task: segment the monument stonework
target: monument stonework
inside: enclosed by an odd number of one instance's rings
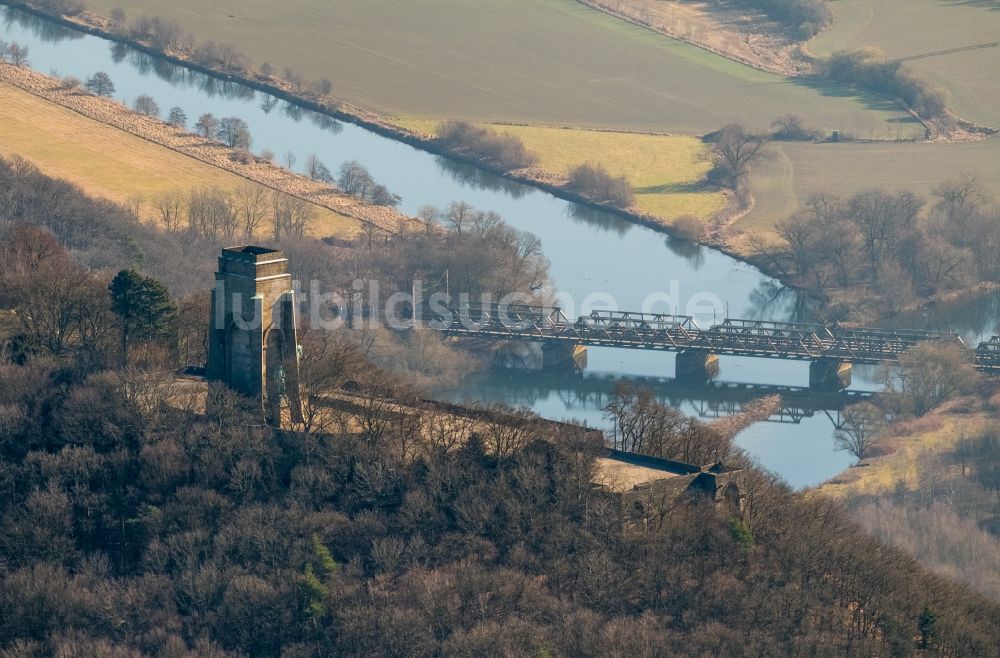
[[[209,354],[207,372],[208,379],[224,382],[232,389],[260,402],[265,419],[271,424],[280,425],[287,421],[302,422],[299,392],[299,361],[295,296],[287,259],[281,251],[257,246],[239,246],[223,249],[220,255],[215,287],[212,293]]]

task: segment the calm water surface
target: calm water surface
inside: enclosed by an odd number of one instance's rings
[[[624,310],[639,310],[652,294],[664,299],[648,310],[702,311],[697,317],[704,327],[723,316],[780,320],[808,319],[807,304],[761,272],[715,251],[673,240],[660,234],[464,165],[457,164],[354,126],[308,111],[243,86],[196,73],[99,38],[79,33],[6,7],[0,14],[0,39],[29,46],[31,67],[42,72],[85,79],[98,70],[108,72],[116,86],[116,98],[129,103],[140,94],[152,95],[164,114],[173,106],[181,106],[192,124],[201,113],[240,117],[249,124],[255,151],[272,150],[281,160],[286,152],[295,153],[300,164],[313,152],[333,171],[344,161],[357,160],[402,199],[401,210],[413,214],[427,204],[442,207],[458,199],[501,214],[509,224],[539,236],[557,289],[572,296],[578,313],[584,300],[597,293],[610,297]],[[708,418],[731,411],[731,402],[719,399],[718,392],[675,391],[669,381],[674,371],[672,355],[592,347],[586,373],[560,376],[495,372],[476,376],[441,394],[455,399],[494,400],[526,405],[550,419],[572,418],[603,427],[602,396],[592,393],[616,376],[659,378],[664,398],[690,413]],[[741,433],[737,442],[797,488],[819,483],[849,466],[852,459],[834,449],[833,424],[820,408],[793,422],[762,422]],[[805,387],[809,379],[806,363],[723,357],[720,380]],[[940,310],[909,319],[916,326],[948,326],[975,334],[993,334],[1000,294],[980,303]],[[872,369],[856,368],[853,389],[875,389]],[[704,304],[706,294],[719,301],[714,311]]]

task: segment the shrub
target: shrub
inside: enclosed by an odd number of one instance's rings
[[[939,118],[945,113],[945,97],[943,93],[916,77],[898,61],[887,61],[883,53],[876,49],[865,49],[854,51],[837,51],[823,62],[823,73],[826,78],[839,82],[864,88],[874,92],[897,98],[923,118],[930,119]]]
[[[71,75],[69,75],[62,78],[61,83],[62,88],[68,90],[73,91],[77,91],[81,89],[82,83],[80,79]]]
[[[438,141],[441,145],[451,150],[468,155],[483,162],[508,170],[531,166],[537,162],[537,156],[527,150],[519,138],[509,134],[499,134],[491,130],[465,122],[450,121],[441,123],[437,129]]]
[[[598,163],[585,163],[575,167],[569,172],[570,188],[597,202],[610,204],[620,208],[627,208],[635,202],[634,194],[630,185],[624,176],[618,177],[613,176]]]
[[[231,160],[240,164],[251,164],[257,161],[255,157],[248,150],[237,148],[231,152],[229,156]]]
[[[817,139],[821,136],[820,132],[805,125],[803,119],[797,115],[789,114],[775,121],[772,125],[772,138],[776,140],[785,141],[812,141]]]
[[[682,239],[693,241],[697,241],[702,239],[706,236],[707,232],[705,224],[701,219],[692,215],[684,215],[675,219],[671,225],[672,230],[676,236]]]
[[[810,38],[832,22],[832,13],[826,4],[825,0],[740,0],[741,4],[747,5],[763,12],[773,18],[784,22],[791,26],[796,27],[797,34],[802,40]]]

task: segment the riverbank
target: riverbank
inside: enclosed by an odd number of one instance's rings
[[[858,496],[887,494],[902,487],[913,492],[937,476],[922,472],[919,467],[921,460],[929,455],[943,454],[953,450],[960,439],[976,435],[995,421],[994,412],[985,408],[985,402],[970,397],[952,401],[924,417],[891,425],[887,430],[888,436],[885,445],[878,447],[881,453],[867,458],[825,482],[814,490],[818,494],[840,499]]]
[[[395,126],[388,120],[328,99],[318,99],[308,91],[297,93],[286,84],[268,77],[269,82],[263,82],[249,73],[244,76],[222,73],[202,67],[189,61],[191,57],[166,56],[167,60],[216,78],[236,83],[244,83],[252,89],[271,94],[298,107],[346,121],[384,137],[418,148],[423,151],[444,156],[450,160],[472,165],[510,180],[544,190],[555,197],[622,218],[630,222],[669,234],[668,222],[656,215],[632,210],[623,210],[592,202],[566,189],[563,182],[548,172],[534,170],[506,172],[487,166],[473,159],[456,157],[439,146],[433,136],[423,135]],[[738,260],[752,264],[771,277],[782,279],[782,273],[742,249],[732,227],[733,222],[752,208],[753,200],[749,195],[738,197],[730,196],[728,209],[716,218],[709,236],[700,242]],[[106,30],[80,28],[80,21],[62,19],[63,24],[123,43],[130,43]],[[140,51],[152,56],[160,56],[155,49],[133,43]],[[33,14],[50,19],[42,13],[33,10]],[[786,278],[783,283],[790,285]]]
[[[810,51],[809,44],[818,36],[830,29],[829,25],[804,41],[792,35],[792,28],[746,8],[737,8],[730,5],[710,5],[698,3],[668,3],[645,0],[576,0],[584,5],[633,24],[767,73],[821,82],[825,79],[820,75],[822,59]],[[900,98],[885,96],[903,109],[926,130],[930,141],[951,142],[979,141],[997,133],[996,128],[967,120],[948,108],[938,119],[925,119]]]
[[[623,208],[595,201],[569,188],[567,176],[537,167],[508,170],[441,146],[435,135],[424,131],[411,129],[369,111],[304,90],[295,90],[289,82],[270,76],[232,73],[201,65],[193,61],[190,54],[182,51],[164,51],[140,40],[129,38],[114,30],[110,19],[90,12],[85,12],[73,17],[52,14],[16,0],[0,2],[44,19],[118,43],[124,44],[141,52],[216,78],[241,84],[291,103],[310,111],[321,113],[336,119],[348,122],[375,133],[463,164],[474,166],[511,181],[531,186],[563,199],[595,210],[611,213],[629,221],[672,235],[669,219],[635,208]],[[711,225],[716,227],[730,224],[734,217],[742,216],[748,209],[745,199],[740,199],[726,190],[719,190],[727,199],[726,208],[712,216]],[[699,242],[714,248],[725,249],[724,241],[713,238]]]
[[[89,119],[125,132],[185,156],[271,189],[283,192],[364,224],[388,231],[396,231],[415,221],[391,208],[367,204],[353,197],[343,194],[327,185],[296,174],[260,158],[246,157],[236,150],[186,131],[177,129],[157,119],[137,114],[116,101],[66,87],[58,79],[27,69],[0,62],[0,81],[42,99],[73,111]]]

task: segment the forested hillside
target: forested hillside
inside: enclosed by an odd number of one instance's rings
[[[9,329],[0,366],[0,656],[184,657],[455,656],[803,656],[988,656],[1000,642],[1000,607],[919,567],[913,559],[867,536],[832,502],[798,495],[747,463],[745,511],[719,507],[698,497],[624,509],[615,496],[591,485],[597,445],[583,435],[535,426],[504,436],[503,451],[491,437],[423,416],[396,413],[389,401],[402,390],[350,348],[327,353],[329,370],[357,382],[362,394],[360,422],[330,426],[331,433],[273,431],[244,410],[240,400],[220,389],[210,389],[207,414],[196,384],[162,372],[180,347],[176,305],[157,282],[132,273],[116,276],[110,291],[93,267],[98,252],[67,224],[54,226],[62,240],[85,258],[75,263],[51,235],[18,221],[67,221],[66,207],[93,219],[119,212],[32,172],[3,203],[7,228],[1,294],[6,309],[40,300],[24,292],[39,289],[61,294],[63,314],[3,314]],[[130,280],[157,298],[144,315],[128,312],[116,294]],[[55,342],[28,340],[35,317],[66,329]],[[141,253],[138,244],[122,245],[99,227],[115,254]],[[120,367],[118,338],[125,323],[143,330],[122,344]],[[61,208],[45,205],[45,186],[60,190]],[[86,292],[88,304],[75,304],[70,284]]]

